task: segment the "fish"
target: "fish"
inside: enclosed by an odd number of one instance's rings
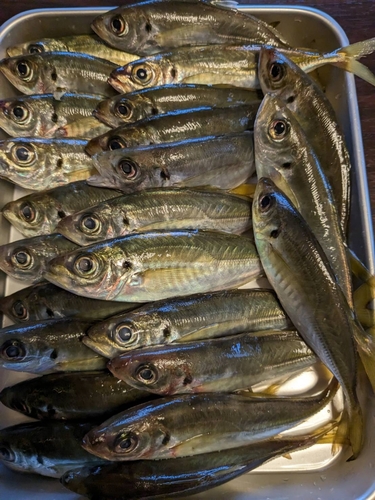
[[[98,243],[66,254],[51,261],[44,275],[45,279],[62,288],[87,297],[108,300],[138,302],[147,302],[170,297],[237,287],[254,279],[262,274],[260,263],[254,246],[250,239],[244,236],[215,232],[193,230],[185,231],[158,231],[129,235]]]
[[[0,462],[8,468],[18,472],[31,473],[54,478],[60,478],[63,474],[71,469],[82,467],[86,465],[98,465],[104,463],[82,449],[81,444],[81,439],[93,424],[89,423],[41,422],[32,422],[12,426],[0,430]]]
[[[114,376],[133,387],[163,396],[179,394],[221,392],[232,392],[242,389],[248,389],[260,383],[269,385],[303,371],[317,362],[317,358],[295,331],[269,331],[265,332],[246,333],[222,338],[162,346],[150,347],[132,351],[110,360],[107,366]]]
[[[57,232],[81,246],[85,246],[98,242],[134,233],[156,230],[200,229],[240,234],[251,229],[251,200],[218,191],[203,191],[188,189],[161,188],[127,194],[99,204],[89,209],[83,210],[63,219],[57,227]]]
[[[48,52],[68,52],[88,54],[92,56],[110,61],[117,65],[123,65],[137,59],[137,55],[127,53],[121,50],[117,50],[108,46],[97,35],[91,34],[89,35],[79,35],[67,36],[56,38],[44,38],[27,42],[12,46],[7,48],[7,53],[9,57],[14,57],[24,55],[42,54]]]
[[[118,380],[107,371],[94,371],[78,373],[61,373],[51,374],[27,380],[3,389],[0,394],[0,400],[3,405],[24,415],[38,420],[87,420],[107,418],[136,404],[153,398],[148,392],[136,389]]]
[[[327,258],[317,240],[304,220],[292,203],[275,185],[270,179],[262,178],[258,183],[253,204],[253,218],[255,242],[267,277],[276,292],[283,307],[304,340],[337,379],[343,389],[345,402],[345,409],[349,419],[349,438],[352,450],[352,461],[358,456],[363,445],[363,420],[361,408],[356,392],[357,375],[356,366],[356,352],[354,344],[354,317],[343,292],[337,281]]]
[[[243,132],[238,134],[232,134],[221,136],[210,136],[171,143],[137,147],[124,150],[116,150],[102,153],[93,157],[93,162],[100,175],[93,176],[87,181],[90,185],[113,188],[128,193],[145,189],[160,187],[185,187],[208,186],[226,190],[234,188],[242,184],[254,173],[255,169],[252,132]]]
[[[342,230],[336,207],[335,200],[330,186],[315,152],[311,147],[309,140],[298,121],[294,117],[292,112],[279,100],[271,94],[267,94],[258,113],[254,136],[256,166],[258,178],[271,178],[275,184],[290,200],[309,226],[322,248],[342,289],[351,308],[353,308],[352,293],[352,277]]]
[[[157,54],[153,56],[145,57],[113,70],[108,81],[118,92],[125,93],[152,87],[169,84],[189,84],[226,85],[256,90],[261,87],[259,79],[258,64],[259,56],[262,45],[208,45],[195,47],[184,47]],[[280,53],[290,58],[305,72],[309,72],[326,64],[332,64],[343,68],[356,74],[369,83],[375,86],[375,77],[370,70],[356,60],[375,51],[375,38],[354,45],[338,49],[330,53],[321,53],[308,50],[294,49],[279,49]]]
[[[262,48],[259,59],[259,76],[262,89],[264,93],[271,93],[284,103],[301,126],[313,149],[332,190],[343,234],[346,235],[350,206],[350,179],[351,163],[344,136],[337,122],[336,115],[330,102],[318,85],[295,64],[283,54],[268,48]]]
[[[141,404],[112,417],[87,433],[83,440],[83,448],[98,457],[113,461],[150,460],[181,457],[225,450],[259,442],[266,439],[270,439],[304,421],[325,407],[336,393],[337,383],[334,379],[325,391],[316,396],[299,398],[295,397],[282,398],[276,397],[271,398],[246,395],[220,393],[200,394],[186,394],[158,399],[152,402]]]
[[[102,100],[102,96],[83,94],[66,93],[60,96],[52,94],[40,94],[14,97],[0,100],[0,127],[8,134],[13,137],[38,137],[53,138],[64,134],[74,138],[88,139],[105,132],[106,128],[100,121],[93,118],[92,114],[96,107]]]
[[[107,360],[95,353],[81,342],[82,338],[92,322],[64,318],[56,320],[52,319],[19,325],[14,325],[0,329],[0,366],[10,370],[26,372],[36,374],[46,374],[58,372],[80,372],[105,369]]]
[[[15,323],[20,323],[33,322],[51,319],[70,318],[91,321],[102,320],[124,312],[136,309],[141,304],[126,303],[122,303],[110,301],[103,301],[77,296],[50,283],[41,283],[25,288],[14,293],[0,298],[0,311],[7,316]]]
[[[0,269],[8,275],[15,279],[26,283],[35,284],[44,280],[43,275],[48,261],[60,254],[63,254],[78,248],[77,245],[56,233],[55,234],[40,236],[16,241],[6,244],[0,246]]]
[[[259,101],[262,97],[260,92],[233,87],[223,88],[212,87],[205,85],[179,84],[181,85],[167,85],[133,92],[125,95],[121,94],[101,101],[93,112],[95,117],[110,127],[115,128],[128,123],[134,123],[143,119],[164,114],[179,109],[194,109],[207,106],[225,108],[242,105],[249,105]]]
[[[86,179],[96,172],[92,159],[85,151],[87,141],[76,139],[18,138],[10,138],[0,142],[0,177],[26,189],[34,191],[41,191],[68,184],[72,182]]]
[[[40,192],[30,194],[8,203],[2,208],[1,213],[22,235],[29,238],[32,237],[54,233],[59,222],[63,219],[77,212],[88,208],[109,199],[120,196],[121,192],[104,188],[98,188],[90,186],[84,181],[77,181],[66,185]]]
[[[279,46],[289,46],[280,33],[266,23],[251,15],[243,13],[235,9],[219,6],[202,0],[194,1],[159,1],[151,0],[138,4],[126,5],[110,11],[95,18],[91,26],[96,34],[112,47],[141,55],[147,55],[160,52],[164,49],[186,46],[218,44],[232,45],[240,43],[258,43]]]
[[[210,489],[251,471],[272,459],[281,455],[285,456],[294,451],[306,448],[316,443],[319,436],[316,432],[306,435],[273,440],[266,440],[254,445],[242,446],[237,448],[187,457],[178,458],[171,460],[122,462],[72,470],[64,474],[60,481],[68,489],[91,500],[114,500],[167,498],[195,494]]]
[[[260,103],[256,102],[251,105],[227,108],[202,107],[198,109],[175,111],[165,114],[145,119],[133,125],[129,124],[111,130],[98,137],[91,139],[86,148],[86,152],[92,156],[105,151],[133,147],[140,145],[150,145],[177,141],[210,135],[211,136],[222,135],[228,133],[235,133],[253,129],[254,121]]]
[[[107,83],[109,74],[118,66],[110,61],[83,54],[68,52],[48,52],[41,54],[25,55],[9,58],[5,58],[0,61],[0,71],[10,82],[14,86],[21,92],[28,95],[37,94],[73,92],[95,94],[108,97],[116,94]]]
[[[292,324],[281,307],[273,291],[260,289],[235,289],[164,300],[145,305],[132,312],[118,315],[105,321],[101,321],[89,328],[83,342],[89,347],[107,358],[114,358],[130,350],[152,346],[204,340],[247,332],[252,332],[276,329],[283,330],[292,328]]]

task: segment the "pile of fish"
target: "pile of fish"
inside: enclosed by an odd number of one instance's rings
[[[0,100],[0,126],[10,137],[0,143],[0,177],[33,192],[3,206],[2,215],[26,238],[0,246],[0,269],[28,287],[0,300],[0,310],[15,323],[0,330],[0,367],[40,375],[4,389],[0,395],[3,405],[35,420],[0,430],[0,460],[11,469],[59,478],[64,486],[93,500],[163,498],[197,493],[231,480],[276,457],[323,442],[342,444],[346,434],[353,460],[359,455],[364,441],[362,411],[357,395],[357,352],[373,387],[375,383],[373,322],[371,313],[360,305],[374,279],[347,247],[346,236],[350,202],[350,158],[333,109],[315,77],[307,74],[328,63],[350,71],[375,85],[375,76],[357,60],[375,50],[375,38],[326,54],[294,48],[272,27],[250,15],[202,1],[150,0],[136,5],[121,7],[96,18],[91,26],[95,34],[31,41],[8,49],[9,57],[0,61],[0,71],[24,95]],[[323,388],[310,395],[277,396],[280,387],[308,369],[325,365],[330,373]],[[302,435],[283,434],[328,407],[342,410],[342,416]],[[352,267],[365,282],[353,298]],[[341,409],[336,395],[341,386],[344,401]]]

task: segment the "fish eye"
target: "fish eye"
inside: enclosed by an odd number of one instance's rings
[[[289,131],[289,127],[288,123],[284,120],[279,119],[272,121],[272,122],[269,127],[269,133],[272,138],[277,141],[281,141],[282,140],[288,135]]]
[[[24,345],[19,340],[13,339],[14,340],[9,340],[4,343],[1,348],[1,355],[3,359],[13,361],[20,361],[24,359],[26,355],[26,351]]]
[[[35,150],[29,145],[22,144],[22,145],[17,144],[13,147],[12,152],[12,154],[16,163],[20,164],[24,164],[26,165],[30,164],[34,161],[35,157]]]
[[[84,215],[83,215],[80,222],[81,230],[86,233],[92,234],[98,232],[101,228],[101,224],[100,220],[94,215],[86,214]]]
[[[22,104],[17,104],[11,109],[12,117],[16,122],[21,123],[25,122],[29,116],[29,112],[26,106]]]
[[[157,372],[154,366],[147,364],[143,365],[140,365],[136,371],[135,375],[138,380],[143,383],[149,385],[154,383],[158,380]]]
[[[137,446],[139,441],[138,440],[137,434],[130,432],[126,433],[120,433],[117,437],[115,441],[115,451],[122,453],[129,453],[133,451]]]
[[[123,102],[125,101],[120,101],[116,106],[116,110],[115,108],[116,113],[122,117],[125,117],[130,118],[130,117],[132,113],[132,109],[130,105],[130,104]]]
[[[145,85],[151,82],[153,75],[151,68],[147,65],[145,64],[143,65],[134,67],[133,72],[134,77],[137,82],[141,84]]]
[[[17,63],[16,68],[18,76],[22,79],[25,80],[29,79],[32,73],[32,70],[30,65],[27,61],[23,60],[22,60]]]
[[[28,53],[32,55],[33,54],[37,54],[44,53],[45,51],[43,45],[39,44],[30,44],[28,47]]]
[[[97,264],[96,260],[91,257],[87,256],[81,256],[76,259],[76,260],[74,264],[74,267],[76,271],[79,275],[84,276],[94,274],[97,269]]]
[[[15,455],[10,448],[3,444],[1,444],[0,447],[0,459],[10,462],[14,462],[15,460]]]
[[[20,215],[22,219],[26,222],[30,223],[34,221],[36,217],[35,209],[32,205],[28,203],[24,203],[20,208]]]
[[[17,267],[23,269],[27,269],[31,267],[33,263],[32,255],[31,257],[30,253],[26,250],[17,250],[12,254],[11,259],[13,264]]]
[[[116,137],[109,139],[107,146],[109,150],[113,150],[126,148],[126,145],[122,139],[117,137]]]
[[[126,178],[129,179],[133,179],[137,176],[138,170],[137,164],[131,160],[129,159],[124,159],[120,161],[119,166],[123,174],[125,174]]]
[[[268,211],[271,207],[274,201],[272,196],[270,195],[263,195],[259,200],[259,206],[262,212],[264,212]]]
[[[28,317],[28,313],[27,309],[22,302],[22,301],[19,300],[15,302],[12,307],[12,314],[19,319],[24,320],[26,320]]]
[[[127,343],[131,340],[132,340],[133,335],[133,331],[130,327],[123,324],[121,324],[116,327],[115,332],[115,340],[119,342],[120,343]]]
[[[269,72],[271,78],[273,82],[280,82],[283,78],[285,74],[285,70],[283,64],[276,62],[272,64],[271,64]]]
[[[115,16],[111,19],[110,23],[111,29],[113,33],[119,36],[126,34],[128,31],[128,27],[127,23],[123,20],[121,16]]]

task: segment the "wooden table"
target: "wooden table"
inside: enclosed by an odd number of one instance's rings
[[[338,21],[346,32],[351,43],[369,38],[375,37],[375,0],[314,0],[309,1],[301,0],[282,0],[278,1],[264,0],[259,1],[245,0],[238,0],[241,4],[267,4],[304,5],[318,8],[326,12]],[[374,224],[375,224],[375,89],[368,84],[357,79],[357,87],[367,168]],[[16,14],[23,11],[36,8],[102,6],[112,6],[117,4],[111,0],[77,0],[68,2],[64,0],[0,0],[0,24]],[[365,59],[365,63],[375,72],[375,54]],[[122,3],[127,3],[127,0],[122,0]]]

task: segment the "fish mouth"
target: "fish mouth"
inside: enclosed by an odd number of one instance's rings
[[[108,84],[112,86],[114,89],[120,93],[125,93],[129,91],[126,90],[126,86],[124,86],[120,80],[116,77],[111,75],[108,79]]]
[[[53,284],[71,292],[72,286],[81,288],[73,279],[73,278],[66,274],[67,270],[64,266],[58,263],[51,261],[48,266],[46,271],[44,271],[43,276],[45,279]]]
[[[105,440],[105,436],[102,434],[97,435],[96,437],[91,435],[94,429],[85,435],[82,441],[82,448],[88,452],[92,454],[101,458],[107,459],[109,451],[106,445]]]
[[[91,24],[91,29],[101,38],[103,38],[106,34],[106,32],[104,20],[104,16],[97,16]]]
[[[103,152],[103,149],[100,144],[100,139],[98,138],[94,138],[89,141],[85,148],[86,153],[90,155],[90,156],[94,156],[96,154]]]
[[[109,359],[111,358],[111,353],[102,346],[92,339],[88,333],[85,337],[82,338],[82,341],[84,345],[85,345],[98,354]]]

